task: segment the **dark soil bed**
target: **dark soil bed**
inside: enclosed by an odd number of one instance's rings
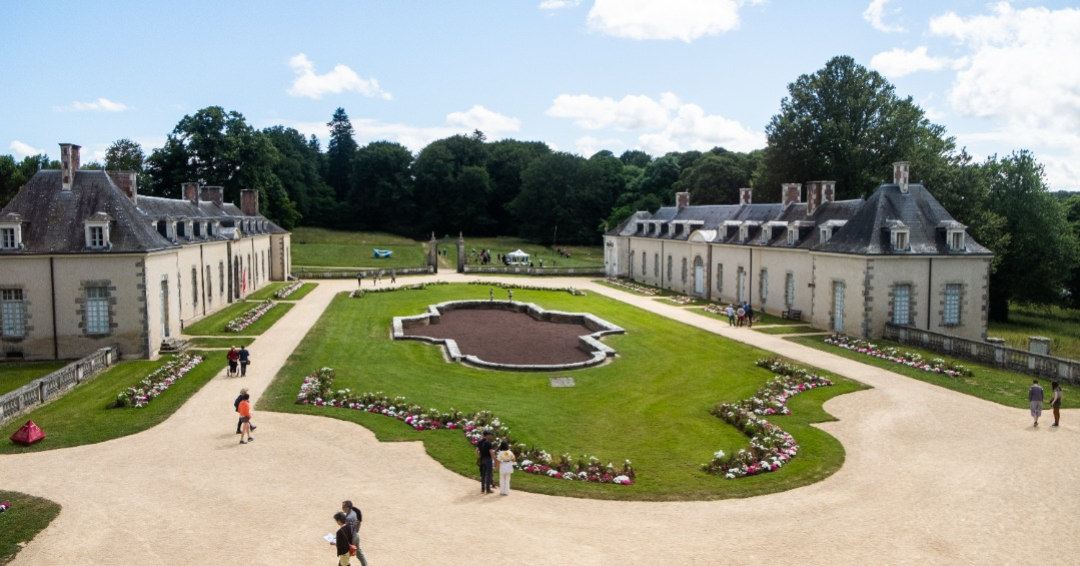
[[[574,363],[591,359],[591,355],[579,349],[578,337],[592,333],[582,324],[539,322],[527,314],[501,310],[461,309],[442,313],[440,324],[421,326],[403,330],[406,335],[455,340],[462,354],[475,356],[489,362],[520,365]]]

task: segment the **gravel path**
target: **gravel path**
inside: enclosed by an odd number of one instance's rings
[[[510,497],[479,496],[476,482],[449,472],[425,454],[422,443],[380,443],[363,427],[330,418],[255,412],[256,442],[238,446],[232,401],[241,386],[259,396],[337,291],[351,289],[355,282],[323,282],[250,348],[254,360],[247,379],[216,377],[166,422],[143,433],[100,444],[27,455],[0,457],[0,487],[45,497],[64,505],[60,516],[18,555],[16,566],[64,563],[97,564],[300,565],[332,563],[334,550],[320,538],[335,528],[331,516],[340,500],[351,497],[364,510],[363,546],[372,565],[573,564],[920,564],[1069,562],[1080,550],[1074,524],[1080,499],[1080,410],[1065,410],[1061,429],[1031,428],[1026,411],[1003,407],[756,332],[727,327],[727,322],[581,280],[530,280],[531,285],[580,287],[861,381],[875,388],[829,400],[825,409],[841,420],[821,426],[842,441],[848,453],[844,467],[824,481],[788,492],[739,500],[659,503],[595,501],[514,492]],[[447,273],[438,279],[464,281],[473,279]]]

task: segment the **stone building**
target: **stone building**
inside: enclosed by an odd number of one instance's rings
[[[179,335],[186,324],[201,319],[274,280],[284,280],[290,270],[290,234],[259,214],[258,191],[243,190],[239,207],[223,201],[222,188],[184,183],[182,200],[139,195],[135,172],[80,171],[79,145],[61,144],[61,170],[40,170],[0,213],[0,359],[74,359],[107,345],[118,344],[123,356],[156,358],[165,340]]]
[[[741,189],[740,204],[691,206],[688,193],[678,193],[676,206],[660,208],[656,213],[638,212],[605,236],[605,273],[722,303],[749,302],[756,310],[778,315],[797,315],[815,327],[867,338],[882,337],[886,322],[978,340],[986,337],[989,266],[994,253],[976,242],[922,185],[909,183],[907,162],[894,164],[894,182],[881,185],[869,198],[836,202],[834,181],[807,182],[805,203],[802,184],[783,184],[781,203],[753,204],[751,189]]]

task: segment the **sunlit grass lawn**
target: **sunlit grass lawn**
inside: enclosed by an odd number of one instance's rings
[[[201,336],[188,339],[189,344],[194,348],[229,348],[233,346],[249,346],[255,342],[255,338],[249,337],[205,337]]]
[[[901,364],[823,343],[824,336],[802,336],[787,338],[788,340],[916,379],[1010,407],[1028,409],[1027,393],[1034,376],[1002,369],[962,359],[942,355],[933,351],[883,340],[874,340],[873,344],[883,347],[894,347],[903,352],[917,353],[928,359],[939,358],[960,363],[973,371],[974,375],[970,377],[955,377],[924,371]],[[1064,406],[1070,406],[1070,400],[1075,400],[1080,393],[1080,388],[1062,383]],[[1039,378],[1049,399],[1051,379]]]
[[[45,439],[28,447],[9,442],[0,443],[0,454],[13,454],[56,449],[101,442],[143,431],[165,420],[225,366],[220,352],[210,352],[208,358],[175,383],[164,393],[142,408],[109,409],[119,393],[136,384],[171,358],[165,357],[156,361],[124,361],[90,381],[78,386],[51,403],[13,420],[0,427],[0,437],[7,439],[28,420],[33,420],[47,435]]]
[[[1080,310],[1065,309],[1057,308],[1023,307],[1016,305],[1010,305],[1010,323],[989,322],[988,336],[1004,338],[1009,346],[1026,351],[1028,347],[1028,338],[1032,336],[1043,336],[1051,339],[1051,354],[1058,357],[1080,360]]]
[[[247,296],[247,300],[264,300],[268,299],[288,301],[297,301],[302,299],[317,287],[318,283],[305,283],[298,289],[284,299],[278,299],[273,295],[281,289],[291,284],[291,282],[275,282],[267,285],[263,288]]]
[[[13,560],[22,547],[19,543],[25,543],[31,540],[41,531],[59,514],[61,507],[52,501],[22,493],[0,490],[0,502],[10,502],[10,509],[0,515],[0,565],[7,564]]]
[[[6,362],[0,364],[0,395],[10,392],[27,384],[34,380],[45,376],[65,366],[68,362]]]
[[[793,334],[819,333],[824,331],[803,325],[800,326],[786,325],[781,326],[771,327],[763,327],[755,326],[753,330],[766,334],[774,335]]]
[[[388,335],[392,316],[422,313],[429,304],[454,299],[486,297],[487,288],[453,284],[418,291],[372,294],[356,300],[339,295],[294,353],[261,400],[260,407],[277,411],[324,415],[356,422],[370,429],[383,441],[422,440],[428,452],[451,470],[470,477],[476,473],[474,452],[460,431],[416,431],[397,420],[357,411],[294,404],[303,377],[319,367],[330,366],[338,372],[334,388],[358,391],[382,391],[391,397],[401,395],[419,406],[467,411],[492,410],[501,417],[519,441],[538,446],[553,454],[568,453],[575,458],[588,454],[619,465],[624,458],[632,461],[639,475],[635,487],[570,482],[520,473],[514,475],[514,487],[535,492],[579,497],[649,500],[685,500],[742,497],[785,490],[817,481],[838,470],[845,455],[837,440],[809,424],[831,419],[820,407],[827,398],[863,387],[853,381],[839,380],[837,385],[798,395],[790,402],[794,414],[770,419],[793,435],[802,445],[798,458],[778,472],[731,481],[703,473],[700,468],[717,450],[736,451],[749,445],[746,437],[707,412],[717,403],[748,398],[772,375],[753,364],[767,353],[599,296],[575,297],[564,292],[516,290],[515,300],[537,303],[547,309],[593,313],[628,330],[627,334],[603,339],[620,353],[611,364],[576,372],[536,373],[486,371],[446,362],[439,347],[411,341],[393,342]],[[570,374],[576,381],[575,388],[551,388],[549,377]]]
[[[310,269],[321,267],[356,268],[382,268],[386,269],[421,266],[427,264],[427,252],[424,243],[391,234],[375,232],[358,232],[338,231],[319,228],[299,227],[293,230],[291,238],[291,257],[294,271],[298,271],[303,267]],[[374,258],[374,248],[393,250],[393,255],[388,258]]]
[[[229,306],[185,328],[183,334],[191,336],[259,336],[267,330],[293,307],[294,303],[289,301],[279,302],[259,319],[240,332],[233,332],[226,330],[226,324],[245,312],[258,306],[258,302],[252,301],[248,302],[239,302]]]

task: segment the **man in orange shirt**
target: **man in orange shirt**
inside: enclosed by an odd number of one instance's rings
[[[240,420],[242,424],[242,428],[240,444],[245,444],[254,440],[251,434],[251,405],[249,400],[246,395],[240,402],[237,408],[240,415]],[[247,439],[245,442],[245,436]]]

